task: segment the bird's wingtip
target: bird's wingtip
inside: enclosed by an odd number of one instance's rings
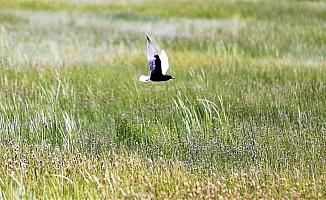
[[[146,38],[149,42],[150,40],[150,39],[146,33]]]

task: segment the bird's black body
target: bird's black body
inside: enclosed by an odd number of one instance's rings
[[[163,74],[159,76],[155,75],[154,76],[152,75],[150,76],[150,80],[156,82],[167,81],[171,79],[175,79],[171,76],[169,75],[163,75]]]
[[[161,65],[161,61],[158,55],[153,56],[155,57],[155,69],[151,72],[150,79],[151,81],[158,82],[163,81],[167,81],[171,79],[175,79],[172,76],[168,75],[163,75],[162,72]]]

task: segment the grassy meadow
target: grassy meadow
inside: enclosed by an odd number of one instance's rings
[[[220,1],[216,0],[144,1],[11,1],[0,0],[0,199],[220,199],[326,199],[326,3],[322,1]],[[147,32],[159,50],[165,48],[171,62],[169,73],[177,79],[163,83],[138,83],[139,75],[148,73],[145,36]]]

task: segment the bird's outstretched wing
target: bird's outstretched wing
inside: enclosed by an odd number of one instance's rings
[[[165,51],[163,50],[162,50],[159,56],[161,61],[162,74],[165,75],[169,68],[169,62],[168,57]]]
[[[147,59],[149,67],[151,74],[154,71],[155,67],[155,58],[156,52],[155,48],[153,44],[147,35],[146,34],[147,44]]]

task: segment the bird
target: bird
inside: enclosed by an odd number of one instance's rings
[[[141,75],[139,78],[139,81],[144,82],[150,82],[148,81],[158,82],[167,81],[171,79],[176,79],[170,75],[166,75],[166,73],[169,68],[169,62],[168,57],[165,51],[163,50],[162,49],[160,55],[157,54],[154,45],[148,36],[146,34],[147,50],[147,62],[150,70],[150,74],[149,76],[145,75]]]

